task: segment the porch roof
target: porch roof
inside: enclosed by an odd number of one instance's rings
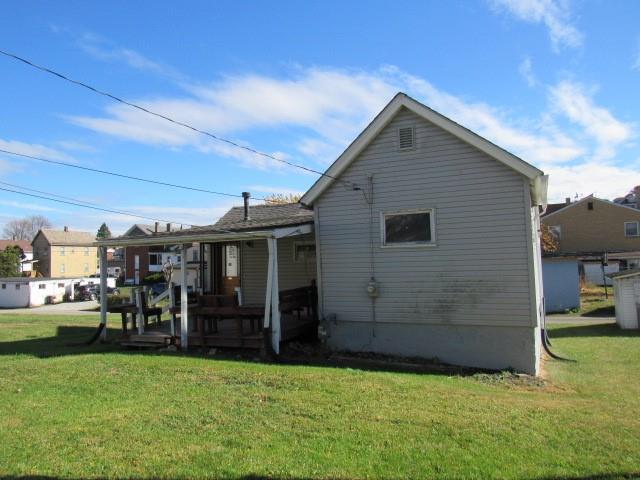
[[[298,204],[285,204],[281,205],[259,205],[250,207],[250,220],[244,220],[244,212],[243,207],[233,207],[214,225],[194,227],[170,232],[154,232],[145,236],[124,236],[97,241],[94,245],[101,246],[135,246],[168,245],[198,242],[215,242],[273,238],[309,233],[313,231],[313,212]]]

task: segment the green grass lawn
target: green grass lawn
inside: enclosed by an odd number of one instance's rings
[[[316,366],[290,366],[172,354],[155,354],[120,351],[109,345],[90,347],[67,346],[90,336],[96,318],[0,316],[0,479],[17,477],[66,478],[370,478],[601,478],[632,478],[640,473],[640,335],[620,331],[614,326],[556,326],[551,333],[556,352],[577,359],[577,363],[547,362],[548,384],[541,386],[493,377],[381,372]]]

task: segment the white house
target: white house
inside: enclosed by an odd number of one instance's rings
[[[314,209],[320,315],[325,319],[330,347],[340,350],[369,351],[406,356],[435,357],[448,363],[496,369],[510,368],[537,375],[540,365],[540,319],[543,313],[539,220],[539,212],[546,204],[547,177],[537,168],[406,95],[399,93],[302,197],[301,203]]]
[[[539,213],[546,203],[547,177],[539,169],[400,92],[303,196],[300,204],[248,206],[249,194],[244,192],[245,208],[234,207],[215,225],[104,240],[97,243],[104,253],[109,246],[136,248],[154,245],[180,245],[183,253],[196,243],[200,246],[199,292],[225,296],[240,288],[244,300],[238,314],[263,316],[260,331],[240,338],[246,324],[239,323],[234,337],[219,338],[217,331],[193,335],[185,287],[181,289],[180,328],[173,339],[183,348],[199,345],[259,345],[263,337],[277,355],[281,343],[307,327],[304,316],[296,316],[297,306],[306,293],[319,310],[321,337],[335,350],[363,351],[413,357],[437,358],[450,364],[538,373],[540,366],[540,328],[543,309],[539,224]],[[187,274],[183,270],[175,281],[187,286]],[[107,322],[106,306],[100,318]]]

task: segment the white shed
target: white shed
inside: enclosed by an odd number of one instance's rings
[[[613,281],[614,288],[615,304],[616,321],[620,328],[625,329],[635,329],[639,328],[638,315],[640,308],[640,269],[633,269],[614,273],[608,275]]]
[[[68,279],[32,278],[24,277],[0,278],[0,308],[20,308],[35,307],[43,305],[47,303],[58,303],[63,301],[65,294],[69,295],[73,288],[74,279]]]

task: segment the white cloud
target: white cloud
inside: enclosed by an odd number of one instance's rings
[[[85,31],[81,33],[71,28],[58,25],[50,25],[50,28],[53,33],[68,36],[77,47],[95,59],[106,62],[116,62],[123,63],[137,70],[149,72],[158,75],[163,76],[175,81],[180,82],[184,81],[185,77],[175,69],[162,63],[150,59],[139,52],[132,49],[118,46],[113,42],[107,38],[90,31]]]
[[[601,198],[612,199],[623,195],[634,186],[640,184],[640,172],[637,165],[623,166],[618,166],[596,162],[588,162],[570,166],[558,165],[539,165],[550,177],[548,198],[550,202],[562,202],[567,197],[573,198],[576,194],[580,197],[591,194]]]
[[[612,159],[619,150],[631,143],[635,136],[635,125],[618,119],[606,108],[595,101],[593,91],[580,84],[566,80],[548,88],[548,102],[536,116],[528,117],[478,101],[470,100],[439,89],[427,80],[402,71],[393,65],[371,72],[338,70],[330,68],[297,69],[291,78],[281,79],[256,75],[234,76],[209,86],[190,87],[188,95],[175,98],[159,98],[141,101],[144,106],[225,137],[250,136],[255,130],[280,138],[291,147],[285,152],[270,152],[288,160],[322,169],[337,157],[397,91],[404,91],[443,114],[533,164],[558,172],[551,180],[552,187],[563,191],[572,189],[568,172],[579,171],[579,164]],[[110,105],[104,117],[72,117],[73,123],[110,135],[138,142],[175,148],[190,148],[239,161],[244,165],[265,169],[283,168],[282,164],[255,155],[120,105]]]
[[[575,48],[581,46],[583,42],[583,35],[573,24],[568,0],[489,0],[495,10],[500,10],[508,12],[520,20],[525,22],[542,24],[546,26],[554,49],[556,51],[562,46],[571,47]]]
[[[446,115],[506,148],[511,149],[530,161],[569,161],[582,154],[584,150],[570,138],[558,131],[542,132],[542,127],[528,129],[515,128],[511,119],[501,111],[479,102],[468,102],[438,89],[425,80],[408,74],[391,65],[374,72],[354,72],[315,68],[299,71],[294,79],[281,80],[257,75],[237,76],[210,87],[195,87],[190,90],[195,97],[165,98],[138,102],[145,107],[178,120],[186,121],[198,128],[222,135],[244,133],[256,128],[276,129],[282,127],[300,128],[304,132],[294,144],[299,154],[286,157],[290,162],[307,164],[310,159],[322,168],[335,159],[398,90],[406,91]],[[121,105],[110,105],[104,117],[68,117],[73,123],[97,131],[146,144],[179,147],[190,146],[199,150],[241,160],[245,164],[265,169],[283,165],[222,143],[216,142],[192,131]]]
[[[532,67],[532,63],[530,57],[526,57],[520,64],[518,69],[520,74],[525,80],[528,86],[534,88],[537,84],[537,80],[534,75]]]
[[[634,135],[634,126],[617,119],[606,108],[596,105],[593,99],[593,95],[581,84],[565,80],[550,88],[550,100],[553,109],[568,118],[570,122],[581,127],[585,134],[593,138],[598,146],[592,156],[597,159],[608,159],[614,157],[619,146],[629,141]]]
[[[0,149],[25,155],[44,157],[50,159],[71,162],[69,161],[74,161],[73,157],[61,151],[40,144],[20,142],[21,141],[7,140],[0,139]],[[6,154],[0,153],[8,158],[19,158],[14,156],[10,156]]]

